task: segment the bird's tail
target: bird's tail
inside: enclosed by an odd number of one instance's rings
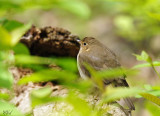
[[[135,108],[135,107],[132,102],[131,98],[122,98],[118,101],[116,102],[119,103],[122,107],[123,110],[127,116],[131,116],[131,111],[136,109]]]
[[[130,110],[135,110],[135,107],[131,99],[132,98],[122,98],[122,101],[123,99],[126,105],[127,105]]]

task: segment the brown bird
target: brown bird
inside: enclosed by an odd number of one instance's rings
[[[116,55],[111,50],[94,38],[90,37],[86,37],[81,41],[80,42],[80,49],[77,58],[77,63],[79,72],[81,77],[85,79],[86,78],[90,77],[91,75],[87,69],[85,67],[84,62],[88,64],[94,69],[98,71],[103,70],[111,69],[113,68],[117,68],[121,66],[117,59]],[[114,84],[115,87],[129,87],[129,86],[125,79],[125,76],[122,76],[122,77],[109,80],[106,80],[105,78],[104,83],[105,85]],[[135,110],[135,108],[130,98],[123,98],[123,99],[119,101],[121,101],[129,108],[128,111],[129,113],[131,110]]]

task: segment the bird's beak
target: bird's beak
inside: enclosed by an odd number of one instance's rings
[[[81,44],[81,40],[79,39],[75,40],[80,44]]]

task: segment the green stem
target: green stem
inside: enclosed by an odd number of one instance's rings
[[[151,65],[153,69],[160,79],[160,74],[158,72],[155,68],[152,61],[148,63],[152,64]]]

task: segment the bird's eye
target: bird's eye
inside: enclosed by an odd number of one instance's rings
[[[84,46],[88,44],[84,43],[83,43]]]

